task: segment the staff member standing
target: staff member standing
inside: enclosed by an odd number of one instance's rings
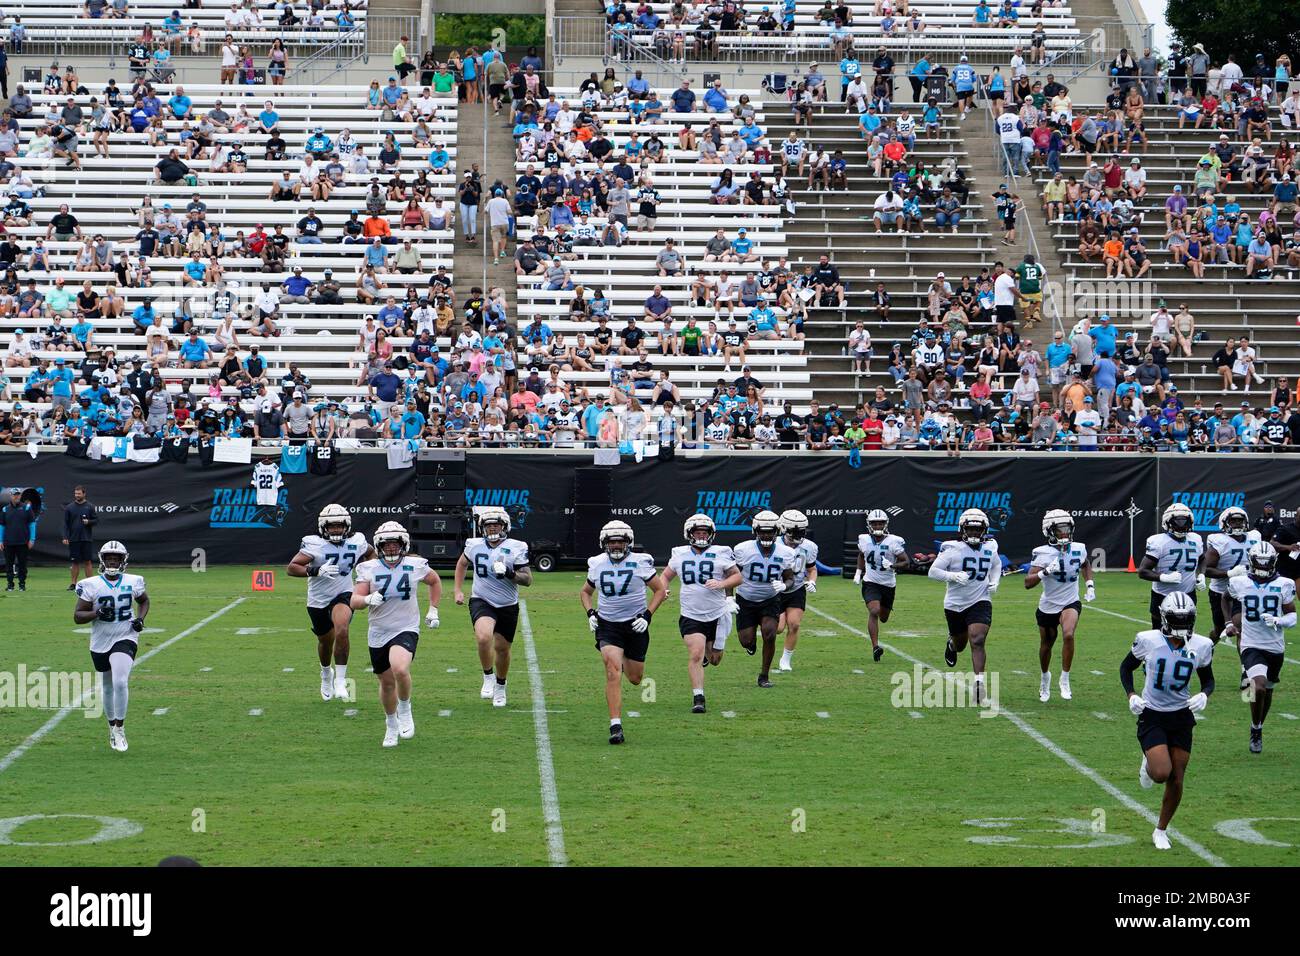
[[[0,525],[2,532],[0,539],[0,548],[5,560],[7,580],[7,591],[13,592],[17,575],[19,590],[25,591],[30,547],[34,544],[37,515],[29,503],[22,500],[22,489],[15,487],[10,490],[10,502],[0,509]]]
[[[71,582],[67,590],[74,590],[80,571],[87,579],[92,577],[91,560],[94,553],[93,543],[93,525],[98,520],[97,509],[87,499],[84,487],[79,485],[74,488],[74,499],[65,508],[63,520],[63,544],[69,548]]]
[[[1300,507],[1298,507],[1293,520],[1290,524],[1283,524],[1275,533],[1271,542],[1279,554],[1277,569],[1278,574],[1296,580],[1300,580]]]

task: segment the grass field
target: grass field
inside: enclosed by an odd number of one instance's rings
[[[541,575],[525,601],[543,699],[560,820],[547,837],[534,695],[522,636],[516,641],[510,707],[498,711],[477,696],[480,682],[467,613],[445,596],[441,630],[424,630],[414,668],[416,738],[381,750],[383,723],[364,647],[364,614],[353,624],[355,702],[321,701],[314,641],[307,628],[303,583],[278,574],[274,593],[252,593],[249,566],[193,572],[132,566],[146,577],[154,604],[140,654],[184,634],[140,664],[132,679],[126,755],[109,750],[104,722],[72,712],[33,741],[55,710],[8,706],[0,710],[0,865],[152,865],[165,854],[188,854],[209,865],[544,864],[556,857],[576,865],[746,864],[1293,865],[1299,862],[1300,661],[1291,659],[1266,729],[1264,755],[1247,753],[1248,710],[1236,694],[1236,651],[1221,645],[1215,667],[1220,687],[1198,728],[1185,799],[1174,825],[1187,839],[1165,854],[1151,848],[1145,811],[1157,809],[1161,791],[1137,786],[1139,752],[1116,670],[1146,610],[1146,585],[1131,574],[1101,575],[1098,601],[1081,620],[1072,702],[1039,703],[1033,593],[1007,578],[997,597],[988,656],[1007,715],[982,719],[976,709],[892,705],[894,675],[913,675],[915,662],[942,667],[941,588],[923,577],[903,576],[882,662],[871,661],[861,602],[849,581],[825,579],[810,604],[793,674],[775,675],[773,690],[755,687],[756,663],[732,641],[722,667],[706,671],[709,714],[693,716],[674,597],[655,620],[645,686],[626,698],[627,745],[609,747],[600,662],[576,599],[579,574]],[[36,569],[26,594],[0,594],[0,671],[89,671],[86,634],[76,632],[62,570]],[[126,819],[132,835],[90,843],[102,822],[68,815]]]

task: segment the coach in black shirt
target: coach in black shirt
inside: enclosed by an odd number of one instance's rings
[[[1277,568],[1279,574],[1295,579],[1300,578],[1300,524],[1300,509],[1298,509],[1291,523],[1283,525],[1277,530],[1271,541],[1280,554]]]
[[[96,507],[88,500],[83,485],[74,487],[74,499],[65,506],[63,521],[63,544],[68,547],[71,567],[71,581],[67,590],[74,590],[80,571],[87,579],[92,576],[91,562],[93,553],[93,527],[98,518]]]
[[[1256,519],[1253,526],[1260,534],[1261,540],[1271,542],[1276,536],[1281,526],[1273,503],[1271,500],[1264,502],[1262,514]]]

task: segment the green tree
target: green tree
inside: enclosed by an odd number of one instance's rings
[[[1229,53],[1248,71],[1257,53],[1262,54],[1270,65],[1283,53],[1290,55],[1300,50],[1300,4],[1283,0],[1168,0],[1166,19],[1176,38],[1188,49],[1200,42],[1214,62],[1221,63]]]
[[[545,42],[545,17],[535,15],[503,15],[442,14],[435,17],[435,46],[458,49],[463,52],[468,46],[476,46],[480,51],[492,45],[498,37],[504,37],[508,58],[514,62],[531,46],[536,46],[540,52]],[[504,33],[496,33],[499,28]]]

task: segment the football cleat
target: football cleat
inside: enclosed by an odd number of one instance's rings
[[[114,751],[121,750],[118,744],[117,729],[115,725],[109,724],[109,742],[110,748]]]
[[[403,739],[411,739],[415,734],[415,725],[412,713],[402,715],[399,710],[398,721],[399,727],[398,734]]]
[[[397,746],[399,741],[399,732],[397,728],[391,727],[386,727],[385,734],[381,745],[386,748],[392,748]]]
[[[335,679],[333,686],[333,691],[334,697],[342,701],[349,701],[349,694],[345,679]]]
[[[1158,828],[1153,831],[1152,836],[1153,845],[1158,849],[1163,850],[1167,850],[1171,849],[1171,843],[1166,831]]]
[[[611,724],[609,731],[609,743],[612,745],[623,744],[625,739],[621,723]]]
[[[752,656],[756,653],[758,645],[757,637],[751,645],[745,645],[742,641],[741,645],[745,650],[748,655]]]
[[[791,662],[783,658],[778,663],[778,671],[785,673],[792,673],[793,669]]]
[[[320,692],[322,700],[328,701],[332,699],[334,695],[334,683],[332,674],[326,673],[321,675]]]
[[[1139,770],[1139,782],[1142,788],[1149,789],[1154,786],[1154,782],[1149,775],[1147,760],[1144,754]]]
[[[1059,685],[1060,695],[1062,699],[1067,701],[1072,699],[1072,691],[1069,677],[1067,673],[1062,673],[1059,678]]]
[[[881,646],[876,646],[872,652],[874,662],[878,662],[882,659],[884,652],[884,648]]]
[[[495,677],[493,673],[484,674],[483,683],[480,692],[481,699],[490,699],[493,697],[496,684]]]
[[[699,694],[693,696],[693,705],[691,711],[693,713],[701,714],[706,712],[705,698],[703,694]]]
[[[507,689],[505,684],[495,684],[492,696],[492,705],[496,708],[502,708],[507,706]]]
[[[1040,677],[1040,687],[1039,696],[1040,702],[1047,702],[1050,700],[1051,680],[1050,672],[1045,672]]]
[[[770,688],[774,686],[767,675],[759,675],[757,679],[757,686],[761,688]]]
[[[944,658],[947,666],[951,667],[956,666],[957,660],[957,652],[950,638],[947,642],[944,654]]]
[[[118,726],[117,729],[118,747],[119,751],[124,752],[128,751],[128,743],[125,733],[124,726]]]
[[[1262,737],[1262,728],[1251,728],[1250,733],[1250,739],[1249,748],[1250,752],[1255,754],[1262,753],[1263,748]]]

